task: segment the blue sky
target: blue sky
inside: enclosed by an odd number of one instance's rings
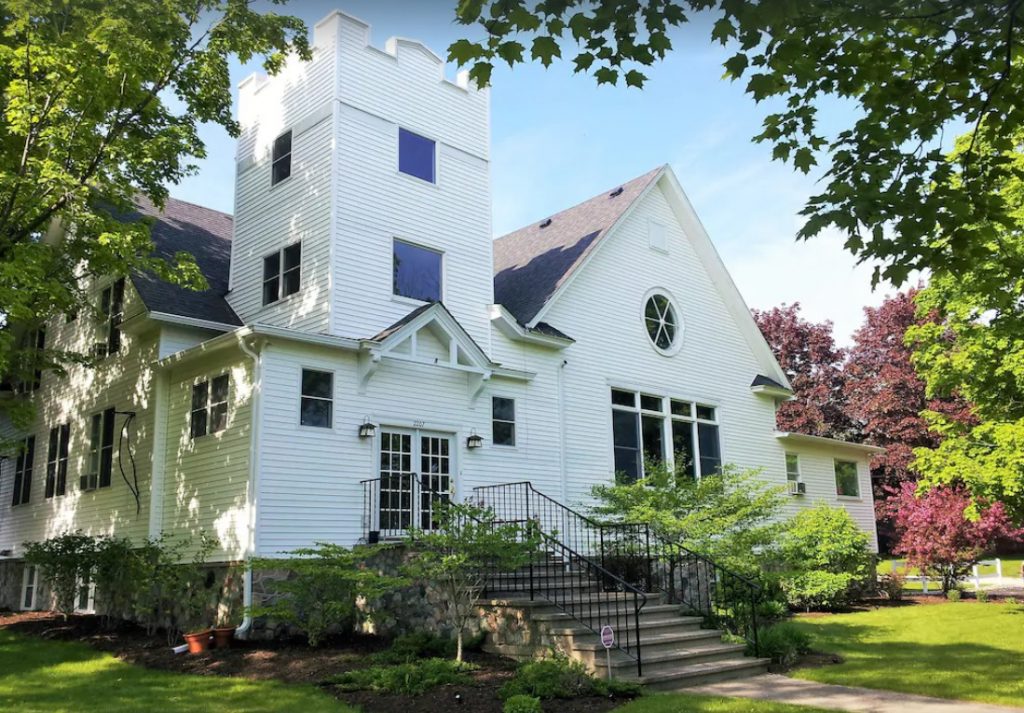
[[[858,267],[835,235],[825,235],[804,244],[793,239],[800,222],[798,212],[815,188],[814,176],[804,176],[771,159],[770,146],[753,144],[765,111],[744,94],[741,84],[720,79],[727,51],[710,42],[708,28],[699,22],[675,34],[675,49],[665,61],[649,70],[646,88],[598,87],[592,77],[572,74],[570,63],[556,63],[546,70],[538,63],[495,68],[491,89],[492,169],[495,235],[500,235],[608,189],[666,162],[672,166],[750,307],[762,308],[799,300],[808,319],[834,321],[838,340],[845,342],[861,321],[863,305],[880,303],[885,290],[871,291],[869,266]],[[453,0],[295,0],[283,10],[301,16],[310,27],[332,9],[339,8],[372,24],[372,43],[381,47],[392,34],[419,39],[443,56],[449,43],[474,31],[452,23]],[[234,141],[219,127],[206,127],[202,135],[210,153],[197,174],[171,190],[176,197],[230,212],[233,206]],[[234,65],[231,77],[236,84],[256,67]],[[844,107],[829,107],[832,118],[843,119]]]

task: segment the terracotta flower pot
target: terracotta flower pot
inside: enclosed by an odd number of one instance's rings
[[[188,646],[188,650],[190,654],[195,654],[204,652],[208,650],[210,644],[211,630],[202,631],[184,634],[184,638]]]
[[[213,636],[214,648],[221,649],[226,649],[231,648],[234,638],[236,627],[233,626],[229,627],[217,627],[213,629]]]

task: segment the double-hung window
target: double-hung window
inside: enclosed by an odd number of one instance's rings
[[[35,452],[35,436],[27,436],[22,443],[16,458],[12,506],[29,503],[30,498]]]
[[[121,277],[101,292],[101,324],[103,341],[97,343],[97,356],[113,354],[119,352],[121,344],[121,324],[123,320],[125,285],[125,279]]]
[[[81,475],[79,483],[81,490],[92,490],[97,488],[110,486],[112,470],[114,440],[115,408],[109,408],[101,412],[93,414],[90,423],[90,431],[89,452],[87,464],[87,472]]]
[[[24,565],[21,604],[21,610],[33,610],[36,606],[36,596],[39,572],[37,565]]]
[[[32,360],[25,370],[26,375],[30,370],[33,376],[21,380],[18,385],[18,391],[22,393],[30,393],[39,389],[41,385],[42,372],[41,363],[46,337],[45,330],[41,328],[24,333],[21,340],[24,354]]]
[[[333,372],[308,369],[303,369],[301,375],[300,416],[300,425],[314,427],[331,428],[333,420]]]
[[[292,143],[292,131],[290,130],[285,132],[276,138],[273,144],[272,150],[271,185],[275,185],[289,177],[291,173]]]
[[[262,301],[264,306],[278,301],[299,291],[301,282],[301,243],[297,242],[288,246],[265,257],[263,263],[263,278]]]
[[[193,439],[222,431],[226,428],[229,390],[229,374],[221,374],[211,380],[195,383],[192,390],[192,399],[190,421],[190,434]]]
[[[716,410],[712,407],[653,394],[612,388],[611,397],[615,471],[632,480],[643,476],[646,462],[659,461],[667,464],[688,477],[707,476],[717,473],[722,465]]]
[[[70,424],[63,424],[50,429],[47,456],[47,465],[45,489],[45,497],[63,496],[66,492],[66,486],[68,463],[70,431]]]
[[[492,440],[495,445],[516,446],[516,434],[515,401],[511,398],[495,396],[492,399]]]
[[[399,128],[399,171],[431,183],[436,183],[436,143],[432,140],[404,129]]]
[[[836,459],[834,462],[834,469],[837,495],[841,497],[859,497],[860,495],[858,470],[856,462]]]

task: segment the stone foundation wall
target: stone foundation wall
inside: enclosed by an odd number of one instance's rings
[[[17,611],[22,610],[23,581],[25,564],[23,560],[4,559],[0,561],[0,610]],[[38,581],[35,600],[35,609],[45,610],[52,608],[53,602],[52,595],[45,581]]]

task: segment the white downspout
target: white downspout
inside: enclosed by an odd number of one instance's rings
[[[262,386],[262,357],[261,352],[262,344],[256,344],[255,349],[247,343],[243,337],[238,342],[240,349],[253,360],[253,382],[251,402],[251,411],[252,425],[250,431],[250,470],[246,493],[248,518],[248,539],[243,557],[245,564],[243,579],[243,605],[246,613],[242,622],[236,631],[236,636],[244,640],[251,634],[252,618],[248,613],[253,601],[253,590],[252,571],[248,564],[256,549],[256,527],[257,491],[259,467],[259,444],[262,420],[261,396]]]

